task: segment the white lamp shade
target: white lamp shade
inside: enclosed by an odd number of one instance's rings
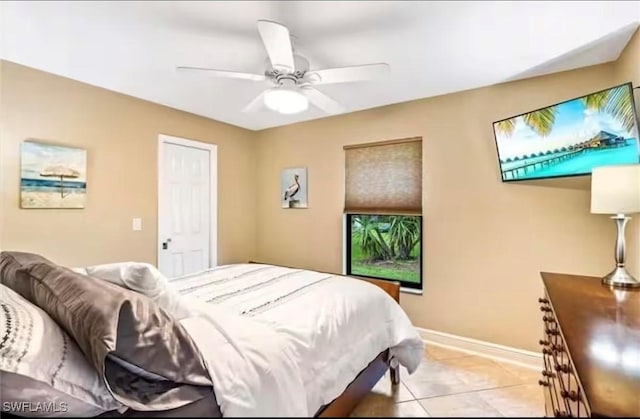
[[[597,167],[592,170],[591,185],[591,213],[604,214],[628,214],[640,212],[640,164],[630,165],[607,166]]]

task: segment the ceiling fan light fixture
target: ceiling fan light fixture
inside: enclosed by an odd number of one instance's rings
[[[254,82],[269,82],[271,89],[264,90],[243,108],[241,112],[255,112],[267,109],[283,114],[296,114],[306,111],[309,107],[309,101],[317,109],[327,114],[339,114],[347,111],[343,106],[319,90],[315,89],[316,85],[338,84],[378,79],[387,76],[389,72],[389,65],[385,63],[375,63],[310,70],[309,61],[305,58],[294,53],[292,45],[292,37],[287,27],[279,23],[260,19],[257,24],[259,33],[267,54],[264,73],[249,73],[202,67],[178,66],[177,70],[184,72],[206,73],[219,78],[247,80]]]
[[[294,114],[302,112],[308,109],[309,103],[308,98],[298,91],[284,88],[274,88],[267,91],[264,95],[264,102],[265,106],[273,111],[285,114]]]

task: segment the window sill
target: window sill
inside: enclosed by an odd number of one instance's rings
[[[423,290],[419,289],[410,288],[404,287],[400,287],[400,292],[403,293],[418,295],[423,295]]]

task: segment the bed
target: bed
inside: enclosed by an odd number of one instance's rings
[[[301,365],[301,384],[306,392],[306,416],[319,415],[323,416],[348,414],[362,396],[368,392],[390,364],[397,372],[399,363],[413,373],[422,357],[423,343],[404,312],[397,303],[398,285],[381,282],[377,283],[333,274],[257,263],[221,266],[207,271],[172,279],[169,285],[191,304],[205,304],[225,313],[233,313],[241,318],[241,324],[248,318],[252,321],[249,333],[252,337],[257,332],[252,328],[255,324],[275,332],[291,344],[296,355],[295,364]],[[197,342],[205,342],[202,331],[210,332],[209,328],[198,325],[185,325]],[[212,366],[215,382],[227,382],[232,378],[218,365]],[[359,390],[351,389],[350,403],[337,401],[352,381]],[[219,394],[218,401],[223,411],[229,407]],[[225,326],[240,319],[232,317]],[[277,401],[279,395],[268,395]],[[293,413],[275,411],[272,413]],[[289,390],[291,396],[295,390]]]
[[[221,266],[201,272],[169,280],[158,274],[154,277],[165,299],[158,303],[166,304],[166,296],[171,295],[171,312],[181,313],[176,318],[201,352],[214,389],[206,397],[177,409],[140,412],[133,409],[106,412],[101,416],[156,416],[161,417],[184,416],[346,416],[391,366],[393,379],[398,380],[398,366],[403,364],[411,374],[422,360],[423,342],[397,301],[398,284],[370,281],[319,272],[258,263],[247,263]],[[158,296],[158,292],[148,287],[142,291]]]

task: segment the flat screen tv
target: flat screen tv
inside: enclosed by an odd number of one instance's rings
[[[493,123],[500,168],[503,182],[562,177],[589,175],[594,167],[623,164],[640,164],[640,151],[638,137],[638,124],[631,82],[607,89],[499,121]]]

